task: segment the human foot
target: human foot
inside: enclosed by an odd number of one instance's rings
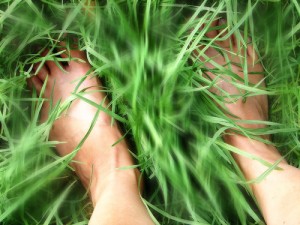
[[[261,65],[258,61],[258,57],[252,45],[250,44],[246,47],[244,47],[233,34],[226,39],[223,39],[229,35],[227,29],[217,29],[217,26],[226,26],[226,20],[220,19],[213,22],[211,26],[212,31],[207,32],[206,36],[211,39],[218,38],[214,43],[216,47],[209,47],[205,52],[206,57],[201,57],[202,60],[207,68],[216,72],[206,72],[206,74],[208,79],[215,81],[215,86],[210,90],[220,97],[222,97],[225,103],[223,106],[225,110],[229,113],[231,118],[238,120],[251,120],[266,121],[268,118],[268,101],[266,95],[255,95],[255,93],[247,93],[255,96],[244,98],[247,94],[244,88],[248,84],[253,87],[263,89],[265,85],[264,82],[263,69]],[[259,128],[264,126],[260,124],[246,124],[241,121],[239,124],[248,128]],[[241,65],[245,65],[245,61],[247,65],[245,74],[244,69]],[[224,73],[232,74],[232,76],[228,75],[224,75]]]
[[[92,122],[95,118],[96,123],[88,136],[73,159],[72,165],[85,187],[89,187],[92,199],[95,204],[105,186],[119,177],[126,177],[137,184],[138,174],[138,170],[117,170],[117,168],[127,166],[132,166],[133,162],[124,140],[115,145],[114,144],[122,138],[121,132],[108,114],[85,101],[78,98],[71,101],[69,106],[53,124],[49,139],[64,142],[56,146],[57,151],[62,157],[74,151],[83,139],[89,130]],[[42,94],[47,101],[43,104],[40,116],[41,123],[47,121],[49,115],[57,104],[64,103],[73,96],[72,93],[80,93],[87,100],[92,102],[102,108],[109,110],[106,96],[101,84],[92,72],[90,66],[87,62],[84,51],[62,49],[63,53],[58,56],[64,59],[73,58],[66,63],[59,65],[51,59],[51,52],[47,51],[41,55],[47,59],[43,65],[42,63],[34,65],[34,70],[36,74],[29,80],[40,94],[43,85],[45,85],[45,90]]]
[[[219,30],[217,26],[226,27],[226,20],[221,19],[212,22],[211,31],[207,32],[206,36],[211,39],[217,38],[215,42],[215,47],[209,47],[205,52],[206,56],[202,56],[200,59],[210,71],[206,72],[207,78],[213,80],[215,84],[211,91],[218,96],[222,98],[225,103],[221,106],[227,113],[227,115],[242,127],[253,129],[262,128],[266,126],[258,121],[268,121],[268,100],[266,95],[257,95],[254,91],[259,91],[265,87],[262,64],[259,61],[253,46],[249,43],[245,46],[233,35],[228,35],[228,30],[225,28]],[[258,156],[268,161],[273,161],[282,158],[277,150],[272,146],[266,145],[257,141],[251,140],[241,135],[238,135],[235,131],[229,130],[223,137],[226,142],[239,148],[246,147],[245,142],[251,142],[251,144],[264,145],[268,150],[261,151],[261,146],[256,148],[252,146],[245,151]],[[238,154],[233,155],[240,165],[245,158]],[[253,91],[246,92],[248,86],[252,87]],[[251,120],[257,122],[246,123]],[[262,138],[269,139],[267,135]],[[232,75],[223,75],[225,73]],[[247,98],[243,97],[249,94]]]
[[[300,170],[287,164],[275,147],[258,141],[253,140],[235,133],[223,136],[226,142],[242,150],[260,158],[272,164],[276,164],[281,170],[275,169],[266,174],[267,166],[256,160],[234,153],[234,157],[241,168],[247,180],[253,180],[264,174],[264,179],[252,183],[251,187],[261,209],[263,215],[267,224],[296,224],[300,223],[298,201],[300,197]],[[245,93],[233,84],[233,78],[219,74],[207,73],[208,77],[212,79],[216,79],[217,87],[211,90],[216,94],[220,96],[225,95],[226,100],[229,100],[225,105],[230,117],[237,120],[241,126],[254,129],[263,127],[264,125],[256,123],[251,125],[238,121],[238,119],[245,120],[250,120],[263,121],[268,119],[267,99],[266,95],[257,95],[249,97],[244,102],[241,96]],[[247,65],[246,72],[250,85],[256,85],[261,88],[265,86],[263,80],[261,63],[254,63],[258,59],[252,46],[248,45],[243,49],[239,50],[239,44],[232,34],[228,39],[216,42],[216,45],[228,52],[223,55],[219,54],[215,49],[209,48],[205,53],[208,59],[212,59],[214,62],[209,61],[204,64],[209,68],[214,70],[216,67],[225,65],[240,79],[235,83],[244,83],[246,79],[244,75],[242,67],[238,66],[244,59]],[[222,38],[228,33],[224,30],[219,30],[215,29],[206,35],[210,38],[216,38],[219,34]],[[212,27],[219,25],[223,25],[227,21],[221,20],[213,22]],[[231,101],[232,97],[226,95],[227,93],[238,96],[237,100]],[[263,138],[270,138],[266,136]]]
[[[211,47],[207,49],[205,53],[207,57],[201,57],[201,59],[209,69],[215,69],[220,67],[218,73],[207,72],[207,76],[216,82],[216,87],[210,90],[220,97],[225,97],[226,103],[224,106],[228,113],[230,118],[234,119],[240,126],[253,129],[261,128],[265,125],[257,123],[248,124],[240,121],[243,120],[267,121],[268,117],[268,112],[267,99],[266,95],[255,95],[248,97],[244,102],[242,97],[245,91],[232,83],[240,84],[245,83],[246,78],[243,74],[247,75],[250,86],[256,86],[259,88],[264,88],[264,78],[261,74],[263,71],[261,64],[256,62],[258,58],[252,46],[248,44],[244,49],[233,34],[226,39],[223,38],[228,34],[224,29],[219,30],[215,27],[224,25],[227,21],[221,20],[213,22],[211,31],[206,34],[209,38],[213,39],[219,36],[224,39],[216,41],[216,48],[223,48],[224,55],[220,54],[217,50]],[[252,181],[260,176],[264,175],[264,179],[252,183],[251,187],[267,224],[298,224],[300,220],[298,215],[299,207],[297,207],[297,203],[300,197],[300,170],[287,164],[275,147],[243,136],[230,131],[224,136],[224,140],[229,144],[239,149],[257,157],[265,161],[280,167],[280,170],[276,169],[272,170],[267,174],[268,167],[257,160],[238,154],[233,154],[234,157],[244,174],[247,180]],[[236,78],[222,74],[222,68],[223,66],[235,74]],[[246,73],[243,72],[243,68],[238,64],[242,64],[246,62]],[[238,49],[240,44],[242,49]],[[263,138],[270,138],[266,136]]]

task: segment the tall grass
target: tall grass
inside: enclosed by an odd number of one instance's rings
[[[80,49],[86,51],[90,64],[105,84],[110,98],[114,117],[121,122],[132,151],[135,155],[137,164],[144,175],[145,185],[144,201],[160,224],[264,224],[252,194],[237,165],[231,156],[232,152],[244,153],[224,143],[221,136],[225,130],[233,127],[253,138],[259,138],[259,134],[273,134],[273,142],[292,165],[300,167],[299,132],[299,117],[300,95],[299,88],[300,6],[297,0],[271,1],[247,1],[229,0],[207,1],[143,0],[118,0],[98,1],[95,7],[84,10],[84,1],[32,0],[0,0],[0,105],[1,143],[0,158],[0,221],[5,224],[87,224],[92,208],[87,195],[68,165],[70,157],[59,158],[53,149],[58,142],[47,140],[54,116],[46,123],[40,125],[38,117],[44,99],[27,88],[26,79],[31,76],[33,63],[43,60],[39,54],[44,48],[54,49],[60,40],[74,42],[74,36]],[[212,21],[221,17],[227,18],[228,26],[220,27],[235,35],[245,46],[250,35],[265,69],[267,89],[262,91],[252,86],[246,81],[243,87],[248,95],[269,94],[270,121],[267,128],[256,131],[247,130],[239,127],[216,106],[216,102],[221,105],[224,100],[210,93],[209,88],[214,84],[202,74],[209,69],[193,54],[200,46],[215,47],[214,42],[205,36]],[[229,76],[235,76],[227,69],[220,66],[216,69]],[[55,52],[50,52],[48,57],[55,61]]]

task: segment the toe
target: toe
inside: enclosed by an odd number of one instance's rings
[[[254,62],[257,61],[258,57],[257,53],[253,45],[252,46],[252,41],[250,37],[248,39],[247,51],[247,55],[250,60]]]
[[[41,54],[42,57],[45,57],[46,60],[45,63],[47,66],[49,70],[49,72],[50,72],[57,69],[58,68],[56,64],[53,59],[54,58],[50,56],[51,53],[48,49],[44,51]]]
[[[65,65],[64,66],[67,71],[69,71],[73,69],[75,70],[79,70],[79,71],[88,64],[85,52],[83,51],[78,50],[78,46],[75,44],[69,44],[65,42],[61,41],[58,47],[60,52],[61,51],[62,52],[60,56],[62,58],[67,62],[63,64]]]
[[[224,48],[228,48],[232,47],[233,43],[233,35],[228,36],[228,29],[227,20],[222,18],[218,20],[218,26],[221,28],[216,32],[218,32],[218,36],[221,41],[217,41],[217,44],[222,47]]]
[[[205,34],[207,37],[212,39],[216,37],[218,34],[217,28],[218,24],[218,20],[214,20],[211,24],[209,28],[207,33]]]
[[[219,49],[212,46],[209,46],[205,52],[205,56],[207,57],[202,57],[201,55],[200,60],[203,61],[209,61],[207,64],[208,67],[215,67],[209,62],[212,61],[213,61],[221,65],[224,63],[224,59],[223,57],[218,50]],[[219,26],[219,20],[217,19],[213,21],[209,26],[208,32],[205,34],[207,38],[213,39],[217,38],[219,34],[218,28]],[[217,44],[217,41],[213,42]]]
[[[46,80],[47,77],[50,73],[46,65],[45,64],[43,65],[39,63],[34,65],[34,70],[36,75],[42,82]]]
[[[252,64],[254,65],[255,60],[256,62],[257,57],[256,53],[252,45],[248,45],[250,44],[250,41],[244,40],[246,39],[242,36],[244,35],[240,35],[235,38],[235,42],[231,50],[231,53],[229,54],[228,55],[231,62],[238,64],[242,64],[247,63],[248,65]]]
[[[76,58],[84,60],[86,60],[86,57],[85,52],[78,50],[70,50],[70,54],[72,58]]]
[[[61,55],[64,58],[72,58],[85,59],[85,53],[82,51],[78,50],[78,48],[77,44],[67,44],[66,42],[62,41],[61,41],[59,45],[60,45],[60,49],[65,52]],[[74,42],[76,41],[75,39]]]
[[[36,76],[33,76],[27,80],[28,85],[30,88],[34,88],[36,89],[39,94],[42,88],[43,84],[42,80],[38,79],[40,78]]]

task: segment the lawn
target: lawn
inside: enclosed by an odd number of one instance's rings
[[[143,198],[158,224],[264,224],[263,220],[249,187],[232,156],[238,150],[226,144],[221,135],[230,127],[256,140],[263,134],[272,134],[272,142],[292,165],[300,168],[300,111],[300,5],[298,0],[244,0],[201,0],[197,1],[153,0],[116,0],[98,1],[95,7],[86,8],[84,1],[74,0],[0,0],[0,194],[0,221],[4,224],[14,225],[21,224],[87,224],[92,211],[92,206],[84,189],[68,164],[72,159],[72,155],[61,158],[55,152],[56,141],[48,139],[52,123],[65,108],[56,107],[47,121],[41,124],[38,117],[44,98],[28,88],[26,80],[32,75],[32,65],[45,59],[39,55],[45,49],[52,49],[46,59],[57,61],[56,47],[62,39],[72,46],[75,42],[81,50],[86,51],[89,62],[104,84],[111,103],[112,115],[121,125],[136,160],[136,164],[144,175],[145,187]],[[222,105],[225,100],[209,92],[214,82],[203,76],[203,72],[211,71],[194,53],[201,46],[217,48],[213,41],[204,35],[210,28],[211,22],[221,17],[227,19],[228,24],[217,28],[226,29],[242,42],[242,49],[251,38],[265,70],[266,90],[261,90],[245,82],[241,88],[245,90],[244,99],[252,95],[267,94],[269,98],[269,120],[266,128],[253,131],[237,126],[216,104]],[[218,70],[229,76],[235,77],[229,70],[220,66]],[[253,182],[258,182],[275,168],[271,168]]]

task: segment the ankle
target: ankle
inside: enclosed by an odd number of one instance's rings
[[[116,168],[107,174],[100,174],[95,172],[95,175],[92,180],[89,189],[90,197],[92,201],[94,206],[98,203],[103,196],[107,196],[111,194],[116,195],[119,193],[124,193],[124,194],[132,192],[138,195],[141,189],[138,185],[143,185],[140,182],[140,173],[137,169],[127,168],[121,169],[123,168]]]
[[[270,162],[274,162],[281,158],[282,157],[278,151],[275,146],[271,145],[240,135],[229,135],[231,136],[227,136],[224,138],[225,142],[246,152]],[[234,155],[238,158],[244,157],[238,154]]]
[[[287,163],[275,147],[271,145],[266,144],[256,140],[251,139],[247,137],[239,135],[233,135],[231,136],[226,136],[224,139],[227,143],[241,150],[250,155],[250,157],[237,153],[233,153],[234,158],[240,167],[244,174],[247,179],[253,179],[260,175],[268,169],[268,166],[261,162],[260,159],[268,163],[273,164],[280,160],[279,166],[283,165],[287,165]],[[252,158],[255,157],[260,160]]]
[[[96,203],[103,193],[106,193],[113,190],[125,188],[125,187],[129,186],[134,189],[138,192],[138,183],[140,175],[139,171],[134,167],[134,163],[132,157],[129,152],[126,144],[123,140],[114,146],[112,142],[116,142],[120,137],[116,139],[112,137],[112,136],[108,137],[103,140],[97,140],[102,143],[102,157],[98,158],[93,158],[91,163],[90,174],[92,173],[92,175],[89,180],[90,180],[90,195],[94,205],[97,204]],[[115,129],[116,133],[115,135],[119,136],[119,132]],[[113,133],[111,130],[110,132],[112,135]]]

